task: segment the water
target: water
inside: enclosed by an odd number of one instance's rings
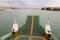
[[[43,25],[43,28],[46,23],[47,25],[47,20],[48,16],[50,19],[50,23],[52,30],[52,34],[59,40],[60,38],[60,30],[59,32],[60,28],[60,11],[48,11],[36,10],[26,9],[22,9],[20,10],[12,10],[0,11],[0,37],[5,35],[11,32],[11,29],[14,22],[14,18],[16,18],[18,25],[19,23],[19,27],[20,27],[25,24],[27,14],[28,15],[39,15],[40,17],[40,24]]]

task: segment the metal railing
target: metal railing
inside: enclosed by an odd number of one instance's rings
[[[4,39],[8,37],[12,34],[10,33],[9,33],[4,36],[0,37],[0,40],[6,40]]]
[[[51,40],[58,40],[56,37],[51,34]]]

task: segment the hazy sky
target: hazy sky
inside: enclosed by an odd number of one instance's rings
[[[36,8],[49,6],[50,7],[60,7],[60,0],[0,0],[0,5],[7,6],[12,6],[21,7],[25,7]]]

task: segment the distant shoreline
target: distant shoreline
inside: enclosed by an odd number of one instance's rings
[[[42,8],[41,9],[41,10],[45,10],[56,11],[60,11],[60,7],[44,7]]]
[[[25,9],[30,9],[34,10],[32,9],[37,10],[44,10],[55,11],[60,11],[60,7],[48,7],[36,8],[29,8],[17,7],[8,7],[0,6],[0,11],[4,11],[8,9],[9,10],[14,10]]]

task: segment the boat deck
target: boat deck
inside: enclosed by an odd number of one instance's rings
[[[1,40],[45,40],[44,35],[44,29],[40,24],[39,16],[27,16],[26,24],[23,25],[20,29],[20,35],[15,38],[16,37],[13,37],[10,33],[9,36],[5,36],[4,39],[2,36]],[[52,40],[53,40],[53,39],[52,38]]]
[[[21,36],[21,35],[17,37],[13,40],[45,40],[44,37],[40,36]]]

